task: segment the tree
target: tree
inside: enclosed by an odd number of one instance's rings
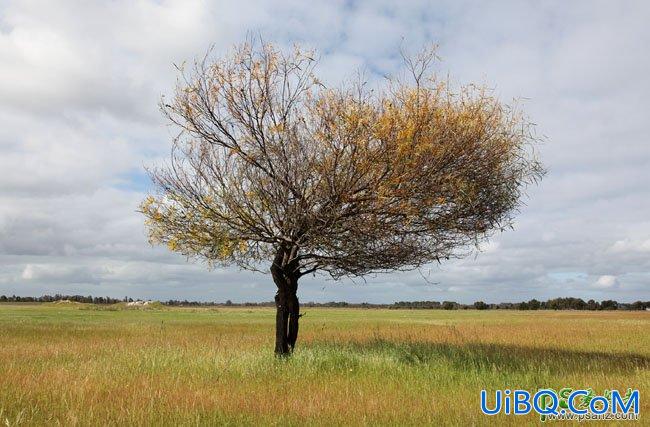
[[[541,302],[535,299],[531,299],[528,303],[528,306],[530,310],[539,310],[541,307]]]
[[[456,302],[450,301],[443,301],[442,304],[442,309],[447,310],[454,310],[458,308],[458,306]]]
[[[616,301],[612,300],[603,300],[600,305],[602,310],[615,310],[618,308],[618,304]]]
[[[478,301],[473,304],[473,305],[475,309],[480,310],[485,310],[489,308],[489,307],[485,302],[481,301]]]
[[[244,43],[219,60],[208,54],[188,71],[183,68],[173,98],[160,103],[165,117],[179,129],[169,162],[149,171],[156,190],[141,204],[152,243],[166,244],[170,250],[207,262],[209,266],[228,265],[259,271],[267,261],[276,287],[276,354],[287,354],[294,348],[298,334],[300,312],[297,291],[299,278],[318,271],[335,279],[381,272],[415,269],[425,264],[464,255],[494,232],[510,226],[526,186],[537,181],[544,173],[534,154],[531,127],[519,111],[502,104],[485,89],[471,85],[455,91],[428,71],[436,55],[429,49],[410,59],[404,55],[408,78],[389,78],[386,89],[373,91],[363,81],[338,88],[326,88],[314,75],[315,55],[296,48],[288,54],[268,44]]]

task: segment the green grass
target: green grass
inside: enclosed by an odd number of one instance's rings
[[[297,352],[286,361],[272,356],[274,311],[269,309],[132,309],[61,304],[24,305],[0,304],[0,423],[11,425],[306,425],[425,425],[539,424],[539,417],[486,417],[479,410],[480,389],[519,388],[533,391],[539,388],[591,387],[595,390],[638,388],[641,393],[641,420],[647,412],[650,383],[650,312],[552,312],[324,309],[304,309]]]

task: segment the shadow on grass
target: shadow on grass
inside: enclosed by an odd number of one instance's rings
[[[447,363],[457,369],[478,370],[494,370],[510,372],[522,372],[541,371],[562,374],[595,372],[620,373],[629,373],[650,368],[650,358],[639,354],[615,353],[532,347],[499,344],[471,343],[456,344],[446,343],[429,343],[395,342],[380,339],[362,343],[352,342],[345,343],[315,342],[307,345],[308,349],[331,355],[345,366],[349,363],[356,365],[362,357],[376,357],[390,359],[400,364],[409,365]]]

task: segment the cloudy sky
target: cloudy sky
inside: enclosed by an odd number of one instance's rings
[[[219,2],[189,1],[0,1],[0,294],[39,295],[45,293],[85,294],[164,299],[271,301],[275,288],[268,276],[228,269],[211,271],[147,243],[141,215],[135,212],[149,185],[142,166],[154,164],[169,154],[171,133],[156,107],[161,94],[169,93],[177,76],[173,64],[202,55],[211,43],[220,52],[253,32],[284,47],[296,42],[318,49],[322,59],[318,70],[326,82],[336,84],[362,66],[372,78],[397,71],[399,42],[414,49],[431,42],[439,43],[441,60],[435,69],[458,83],[473,81],[490,85],[504,102],[518,98],[546,140],[540,154],[550,174],[533,190],[513,229],[496,238],[479,255],[414,272],[371,277],[365,282],[334,282],[318,277],[303,281],[299,292],[302,301],[392,302],[398,300],[514,301],[562,296],[629,301],[650,298],[650,54],[650,3],[642,1],[473,2],[453,1],[348,1]]]

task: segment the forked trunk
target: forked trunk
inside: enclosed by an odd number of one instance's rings
[[[277,292],[275,297],[276,309],[276,330],[275,353],[279,356],[284,356],[290,354],[293,350],[297,340],[299,325],[300,311],[299,302],[297,296],[298,274],[290,270],[285,266],[278,262],[281,258],[278,255],[271,268],[272,275],[277,288]]]
[[[297,340],[299,324],[299,304],[296,292],[290,288],[288,289],[279,289],[275,296],[276,308],[276,332],[275,353],[278,355],[286,355],[293,351]]]
[[[275,298],[276,304],[276,332],[275,351],[276,355],[284,355],[289,353],[288,338],[288,322],[289,314],[286,308],[286,303],[278,293]]]

